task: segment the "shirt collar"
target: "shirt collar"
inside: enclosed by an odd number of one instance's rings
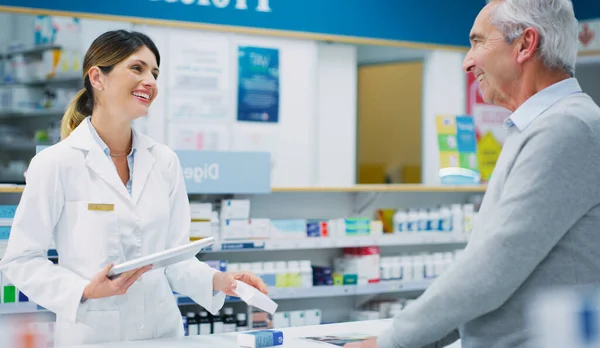
[[[101,148],[104,153],[108,156],[110,155],[110,150],[103,140],[101,138],[95,129],[91,122],[91,116],[90,116],[86,118],[86,121],[89,127],[91,133],[94,139],[98,144]],[[136,149],[136,136],[135,132],[132,131],[132,149],[130,153],[127,155],[131,155],[135,153]]]
[[[504,125],[508,128],[515,126],[522,132],[532,121],[555,103],[567,96],[582,91],[580,86],[576,78],[568,78],[543,89],[531,97],[512,113],[510,117],[506,119]]]

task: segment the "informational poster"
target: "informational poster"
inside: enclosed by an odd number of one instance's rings
[[[279,50],[270,48],[264,48],[244,46],[238,48],[239,59],[238,57],[238,100],[237,121],[244,121],[277,123],[279,119]]]
[[[271,169],[274,169],[277,162],[277,128],[275,127],[254,126],[243,124],[233,126],[232,137],[232,151],[249,152],[269,152],[271,155]]]
[[[505,120],[510,116],[511,112],[505,108],[485,103],[478,83],[473,74],[467,74],[467,114],[472,116],[474,120],[477,143],[477,155],[479,168],[482,182],[487,182],[491,176],[502,148],[505,139],[507,134],[507,130],[504,125]]]
[[[173,123],[170,125],[169,146],[175,150],[188,150],[211,151],[230,151],[230,141],[229,130],[226,125],[183,124]]]
[[[174,31],[170,36],[169,42],[168,79],[168,96],[167,105],[171,120],[189,122],[222,120],[231,114],[230,89],[230,49],[227,41],[219,37],[214,37],[203,35],[194,35],[181,31]]]
[[[439,115],[436,120],[440,160],[440,168],[462,168],[478,172],[477,147],[473,118],[469,116]]]

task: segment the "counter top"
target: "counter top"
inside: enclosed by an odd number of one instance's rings
[[[299,327],[280,329],[284,334],[284,344],[276,347],[289,348],[314,348],[335,347],[332,345],[326,345],[322,343],[310,342],[302,339],[303,337],[312,336],[318,336],[336,334],[355,334],[378,335],[391,325],[391,320],[378,320],[374,321],[350,322],[346,323]],[[101,344],[73,346],[67,348],[136,348],[140,347],[149,348],[189,348],[208,347],[231,348],[238,348],[237,343],[237,333],[185,337],[168,339],[146,340],[107,344]]]

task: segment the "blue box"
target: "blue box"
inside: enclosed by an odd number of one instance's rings
[[[238,347],[247,348],[261,348],[277,346],[283,345],[284,340],[283,337],[283,332],[276,330],[259,330],[261,331],[256,331],[238,334],[238,340],[237,338]]]

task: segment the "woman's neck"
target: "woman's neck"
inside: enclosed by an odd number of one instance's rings
[[[120,120],[116,117],[107,114],[99,110],[95,110],[92,115],[91,122],[100,137],[108,147],[111,154],[120,154],[127,153],[130,151],[132,144],[132,135],[130,123],[128,121]]]

